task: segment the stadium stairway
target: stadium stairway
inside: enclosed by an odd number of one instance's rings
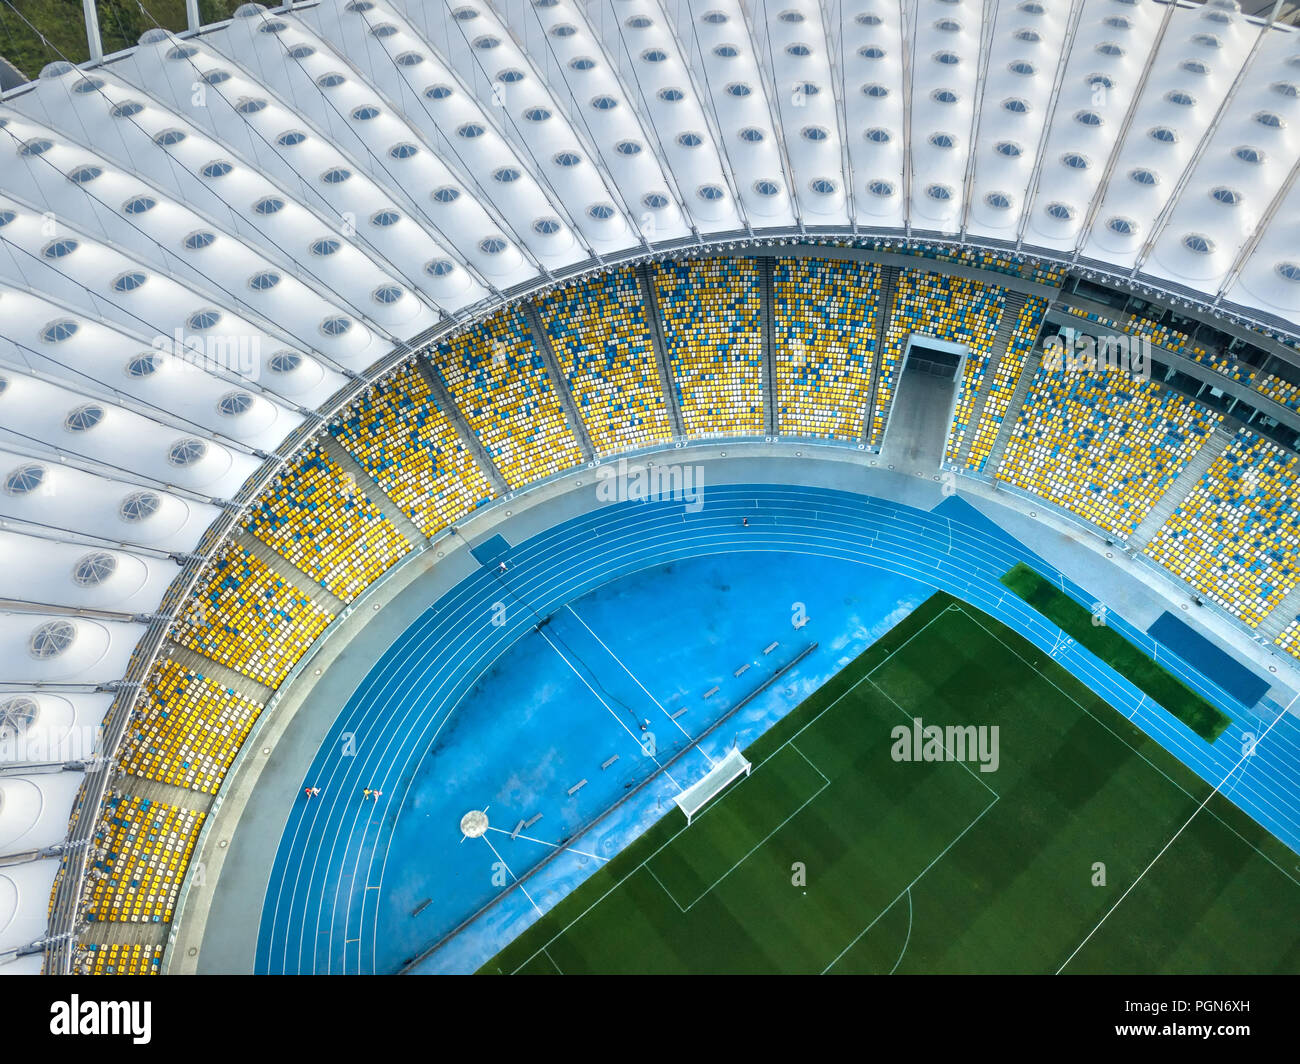
[[[1019,378],[1007,406],[1005,415],[984,467],[985,471],[993,470],[996,476],[1009,440],[1022,412],[1025,400],[1032,382],[1041,362],[1041,349],[1033,349],[1027,355]]]
[[[985,412],[985,408],[997,374],[998,367],[1006,356],[1018,323],[1021,311],[1027,301],[1026,295],[1008,288],[1005,297],[1005,304],[992,347],[992,353],[980,389],[973,402],[967,428],[955,464],[959,468],[966,468],[969,455]]]
[[[590,462],[594,456],[594,449],[585,423],[580,416],[571,389],[534,304],[527,300],[519,305],[528,324],[532,341],[541,356],[556,395],[571,429],[578,443],[584,462]]]
[[[187,670],[201,674],[221,686],[229,689],[249,700],[265,705],[274,694],[274,690],[204,655],[169,640],[164,645],[160,654],[160,661],[163,656]]]
[[[863,425],[860,442],[869,445],[873,443],[871,438],[873,419],[877,403],[877,393],[886,335],[893,308],[899,271],[896,266],[880,265],[879,311],[874,346],[869,402],[865,405]]]
[[[331,460],[352,477],[364,495],[397,529],[402,536],[414,547],[426,539],[423,534],[380,486],[336,439],[332,434],[326,433],[320,437],[321,446]]]
[[[1256,630],[1257,635],[1267,640],[1270,645],[1274,645],[1279,637],[1300,615],[1300,584],[1293,588],[1261,622]]]
[[[1220,456],[1233,440],[1233,432],[1226,430],[1221,422],[1169,488],[1157,501],[1145,518],[1126,542],[1128,547],[1137,552],[1142,551],[1159,530],[1192,492],[1213,463]]]
[[[778,431],[779,398],[776,391],[774,323],[773,258],[765,256],[759,259],[763,361],[763,386],[765,433],[769,436],[775,436]]]
[[[440,407],[455,427],[460,438],[491,485],[494,497],[505,493],[513,487],[508,484],[453,400],[439,373],[429,359],[421,357],[416,362],[417,369],[428,385]]]
[[[649,264],[643,262],[635,268],[660,380],[661,390],[665,400],[666,410],[673,435],[679,437],[684,436],[684,427],[680,409],[679,397],[674,384],[666,346],[662,333],[660,312]]]
[[[348,604],[333,594],[262,541],[241,528],[232,538],[234,542],[248,551],[305,596],[311,599],[319,606],[337,617]]]

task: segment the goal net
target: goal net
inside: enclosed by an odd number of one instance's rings
[[[674,800],[686,816],[689,825],[695,815],[732,782],[743,775],[748,777],[752,766],[739,749],[733,748],[721,761],[717,762],[705,776],[676,796]]]

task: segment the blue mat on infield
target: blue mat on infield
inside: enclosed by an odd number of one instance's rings
[[[1257,675],[1215,644],[1198,633],[1174,614],[1166,611],[1148,630],[1148,634],[1177,655],[1233,697],[1249,707],[1256,705],[1269,689],[1270,683]]]
[[[498,561],[510,551],[510,544],[499,534],[495,534],[475,546],[471,547],[471,555],[482,565],[490,565]]]

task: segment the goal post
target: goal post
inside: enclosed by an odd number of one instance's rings
[[[714,765],[706,775],[676,796],[674,800],[686,816],[688,827],[692,821],[693,817],[735,780],[750,773],[752,766],[738,748],[732,748],[725,757]]]

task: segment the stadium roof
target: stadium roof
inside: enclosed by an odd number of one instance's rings
[[[231,21],[179,35],[153,28],[130,50],[79,67],[60,61],[0,96],[0,593],[0,712],[51,740],[51,762],[66,758],[69,731],[96,721],[167,587],[242,486],[293,433],[319,425],[360,374],[450,322],[465,321],[513,294],[627,257],[745,239],[844,235],[950,239],[1048,257],[1293,334],[1300,311],[1300,39],[1292,28],[1247,17],[1229,0],[1194,6],[1135,0],[1000,3],[991,23],[971,0],[854,4],[777,0],[748,10],[735,0],[503,0],[328,0],[273,9],[246,3]],[[49,815],[65,825],[72,799],[62,776],[0,776],[0,855],[50,845]],[[29,932],[26,909],[46,911],[49,861],[0,869],[0,951]]]

